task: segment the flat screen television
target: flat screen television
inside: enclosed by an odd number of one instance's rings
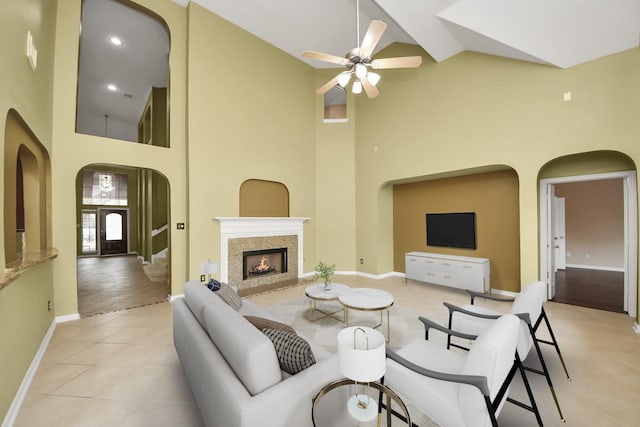
[[[460,213],[426,213],[426,228],[427,246],[433,246],[472,249],[476,249],[476,239],[475,212],[464,212]]]

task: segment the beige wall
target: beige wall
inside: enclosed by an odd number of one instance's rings
[[[219,224],[212,219],[218,216],[239,216],[239,188],[246,179],[258,179],[280,182],[289,189],[290,216],[312,218],[304,225],[305,241],[305,271],[310,271],[315,257],[316,215],[316,160],[314,130],[315,96],[313,91],[314,73],[311,67],[242,30],[192,2],[189,6],[188,70],[189,186],[189,265],[191,278],[199,278],[199,263],[208,259],[219,260]]]
[[[518,229],[519,225],[518,186],[518,178],[512,170],[505,170],[450,178],[395,185],[393,189],[393,199],[394,271],[405,272],[405,252],[417,251],[448,254],[473,257],[489,258],[491,263],[491,288],[515,292],[520,291],[520,266]],[[425,213],[446,213],[449,212],[476,212],[476,249],[458,249],[427,246]]]
[[[348,96],[348,123],[322,124],[323,99],[313,91],[336,73],[314,69],[192,3],[186,9],[170,0],[138,0],[165,20],[171,36],[170,75],[171,149],[75,134],[75,97],[81,0],[6,0],[0,3],[0,28],[6,39],[17,41],[4,46],[0,71],[0,113],[15,108],[50,154],[52,165],[52,243],[61,253],[55,261],[33,268],[0,293],[0,333],[9,340],[0,351],[1,380],[0,415],[4,413],[54,314],[45,310],[48,299],[54,299],[55,316],[77,313],[75,177],[88,164],[123,165],[157,170],[167,178],[170,188],[171,226],[185,221],[188,230],[171,232],[171,294],[181,294],[185,280],[198,277],[200,261],[219,258],[219,230],[213,216],[238,216],[239,187],[247,178],[282,182],[290,192],[290,215],[312,218],[305,224],[304,271],[310,272],[317,261],[335,262],[338,269],[380,274],[394,270],[393,211],[393,184],[509,167],[516,171],[518,182],[520,280],[523,284],[538,279],[538,174],[543,165],[556,158],[577,153],[606,150],[625,153],[635,165],[640,161],[640,58],[636,48],[565,70],[467,52],[436,65],[420,48],[395,44],[381,56],[420,54],[426,59],[421,69],[384,70],[377,99]],[[39,54],[39,69],[33,74],[23,53],[27,28],[33,31]],[[571,90],[573,101],[563,102],[561,94]],[[0,120],[0,135],[4,135],[4,120]]]
[[[171,148],[164,148],[75,133],[75,118],[78,48],[81,0],[60,0],[58,4],[56,41],[53,124],[53,217],[54,245],[60,252],[54,271],[54,282],[57,307],[56,316],[77,313],[77,274],[75,248],[76,223],[75,212],[69,208],[76,205],[75,180],[77,173],[86,165],[97,164],[123,165],[157,170],[167,178],[171,189],[170,211],[172,215],[171,223],[186,222],[187,215],[186,170],[186,132],[185,128],[186,88],[186,64],[187,23],[186,9],[169,0],[141,0],[137,3],[152,10],[166,21],[170,33],[171,49],[169,61],[170,71]],[[171,272],[172,294],[180,294],[187,276],[187,231],[174,231],[171,235]],[[56,159],[65,159],[56,167]]]
[[[52,121],[53,43],[55,36],[55,0],[12,0],[0,2],[0,27],[3,43],[0,71],[0,154],[0,164],[4,164],[6,116],[10,109],[14,109],[20,116],[41,144],[50,152],[52,145],[51,131]],[[53,318],[54,312],[47,309],[48,300],[54,302],[52,271],[57,260],[33,267],[23,273],[0,292],[0,419],[3,419],[26,372]],[[32,32],[38,52],[38,68],[33,72],[24,53],[27,30]],[[4,269],[5,256],[4,252],[5,228],[0,226],[0,268]],[[3,182],[0,186],[0,197],[4,198],[4,172],[0,176]],[[0,220],[4,225],[4,212],[0,212]]]
[[[555,196],[565,198],[565,229],[567,257],[566,262],[568,266],[616,269],[622,270],[624,266],[624,199],[622,179],[610,179],[598,181],[577,182],[555,185]]]
[[[629,156],[636,165],[640,160],[640,125],[636,119],[640,114],[640,57],[634,49],[564,70],[468,52],[467,51],[436,65],[416,47],[395,45],[380,56],[417,53],[423,55],[425,62],[421,68],[413,70],[385,70],[379,85],[381,95],[373,102],[363,97],[357,99],[356,158],[358,255],[374,260],[362,269],[371,273],[383,273],[393,269],[392,221],[387,220],[391,205],[388,183],[423,177],[431,177],[495,165],[505,165],[516,170],[519,181],[521,283],[525,284],[538,279],[538,173],[541,167],[554,158],[570,154],[603,150],[619,151]],[[572,91],[573,101],[564,102],[562,94],[567,91]]]

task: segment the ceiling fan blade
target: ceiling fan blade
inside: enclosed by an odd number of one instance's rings
[[[328,54],[312,51],[305,51],[302,56],[306,58],[318,60],[332,63],[340,65],[346,65],[350,62],[347,58],[335,56],[335,55]]]
[[[337,76],[332,79],[316,90],[316,94],[323,95],[337,85],[340,74],[337,75]]]
[[[409,56],[407,57],[402,57],[386,58],[376,59],[371,62],[371,67],[375,69],[407,68],[415,68],[421,65],[422,61],[422,56]]]
[[[375,86],[365,77],[361,79],[360,79],[362,86],[367,94],[368,98],[374,98],[378,96],[379,95],[379,91],[376,86]]]
[[[368,29],[364,37],[359,50],[359,56],[362,58],[366,58],[370,56],[377,44],[381,38],[387,26],[383,21],[373,20],[370,24]]]

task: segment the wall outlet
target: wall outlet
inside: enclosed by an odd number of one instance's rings
[[[360,264],[364,264],[364,259],[362,258],[360,258],[359,262],[360,260]]]
[[[200,275],[200,280],[201,282],[205,282],[206,278],[205,280],[205,275]]]
[[[52,303],[50,299],[48,302],[48,311],[51,311],[52,309]]]
[[[177,223],[177,229],[180,230],[184,230],[185,228],[185,223]]]

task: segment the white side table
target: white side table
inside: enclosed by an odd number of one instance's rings
[[[340,309],[332,312],[326,312],[317,308],[317,302],[320,301],[322,302],[337,301],[340,295],[351,290],[350,286],[338,283],[330,283],[328,288],[325,288],[324,284],[321,283],[312,285],[306,288],[305,294],[309,299],[309,320],[314,322],[326,317],[330,317],[343,323],[343,320],[334,315],[344,309]],[[315,318],[313,316],[315,311],[321,313],[322,315]]]
[[[368,288],[352,288],[349,292],[341,293],[338,298],[339,302],[344,306],[344,317],[345,327],[349,327],[348,312],[349,309],[363,311],[380,311],[380,323],[372,328],[379,328],[383,322],[383,311],[387,310],[387,334],[386,341],[390,342],[390,322],[389,309],[394,303],[394,299],[391,294],[383,290]]]

